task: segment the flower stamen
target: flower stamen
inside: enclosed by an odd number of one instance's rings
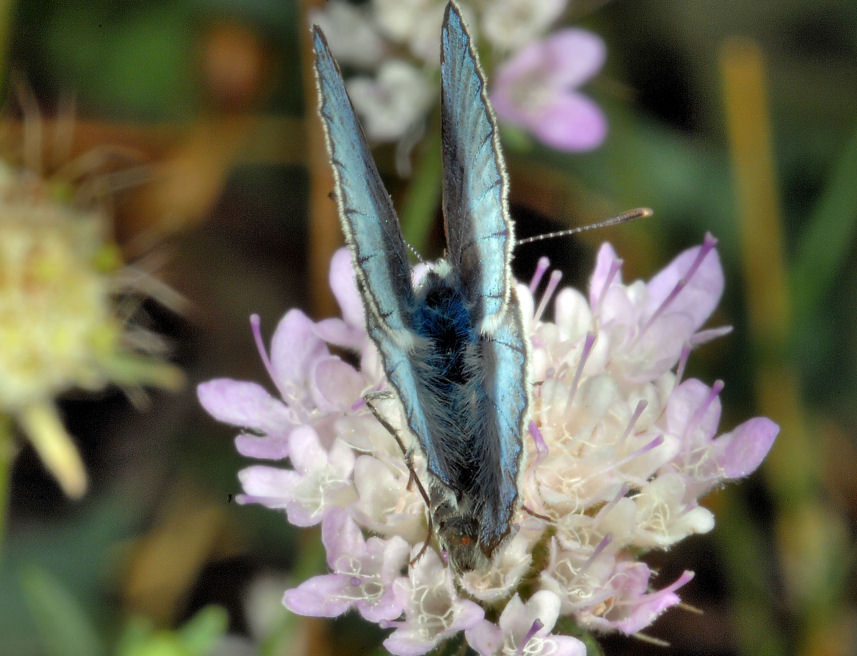
[[[693,434],[705,413],[716,398],[725,386],[724,380],[716,380],[710,389],[708,394],[702,404],[696,410],[688,423],[685,434],[689,436]]]
[[[572,382],[570,386],[568,403],[571,404],[573,401],[577,391],[579,383],[582,377],[584,367],[590,355],[597,336],[593,332],[588,332],[585,338],[579,362]]]
[[[531,294],[535,295],[535,292],[544,274],[550,266],[550,262],[549,257],[543,256],[538,259],[535,271],[532,277],[528,287]]]
[[[611,261],[610,268],[604,280],[603,288],[596,293],[593,291],[592,298],[592,309],[595,310],[599,309],[601,303],[606,296],[608,290],[621,268],[624,261],[620,258],[615,258]]]
[[[265,368],[271,380],[277,388],[283,398],[288,398],[285,394],[284,390],[280,389],[279,384],[274,372],[273,367],[266,348],[264,342],[261,332],[261,318],[257,313],[252,313],[249,319],[251,327],[251,331],[259,354]]]
[[[532,438],[537,451],[537,455],[535,464],[537,464],[543,460],[549,453],[549,449],[540,431],[538,426],[534,421],[530,421],[529,426],[529,432]]]
[[[687,271],[676,283],[674,287],[648,320],[645,323],[638,337],[645,333],[648,329],[663,313],[687,285],[695,274],[708,254],[713,250],[717,243],[717,239],[713,237],[710,233],[706,233],[702,246],[699,249],[693,262]]]
[[[624,443],[627,438],[631,433],[638,420],[648,405],[647,401],[643,399],[638,402],[625,430],[619,441],[619,444]]]
[[[544,628],[544,624],[537,618],[533,622],[530,628],[522,640],[516,651],[516,656],[521,656],[524,654],[524,650],[527,645],[536,635],[540,631]]]
[[[551,272],[544,294],[543,294],[538,307],[534,315],[534,321],[538,322],[541,318],[562,277],[562,272],[559,270],[555,270]]]

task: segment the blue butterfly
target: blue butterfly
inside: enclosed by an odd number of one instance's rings
[[[430,518],[435,526],[438,542],[455,570],[462,572],[485,568],[501,542],[510,534],[512,517],[519,503],[518,481],[528,406],[527,347],[510,264],[514,242],[513,225],[507,207],[507,182],[497,127],[476,53],[457,6],[452,2],[446,7],[441,40],[443,199],[447,253],[414,288],[401,228],[347,94],[341,75],[319,27],[313,27],[315,66],[321,115],[333,170],[342,229],[351,250],[365,312],[368,333],[380,351],[387,376],[404,409],[408,426],[425,455],[429,474]]]

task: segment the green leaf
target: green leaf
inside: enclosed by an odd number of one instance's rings
[[[203,656],[211,652],[221,638],[225,634],[228,627],[229,620],[227,612],[221,606],[211,605],[203,608],[199,611],[177,631],[182,641],[189,653],[195,656]]]
[[[78,602],[66,587],[48,571],[34,565],[27,565],[20,571],[20,581],[26,603],[37,628],[38,636],[47,655],[54,656],[100,656],[104,651],[94,628]]]
[[[439,126],[433,121],[432,126],[421,144],[416,165],[399,213],[400,220],[405,240],[419,252],[426,253],[428,241],[437,211],[440,203],[442,183],[442,163]]]
[[[95,104],[103,111],[107,108],[140,115],[161,116],[181,116],[187,114],[188,98],[192,98],[192,32],[188,30],[187,8],[181,3],[160,5],[154,4],[124,7],[121,11],[109,4],[99,5],[83,10],[73,2],[57,9],[46,29],[45,47],[61,75],[61,82],[79,92],[83,104]]]
[[[798,241],[798,247],[792,272],[792,290],[796,324],[819,312],[819,307],[825,300],[838,273],[842,271],[853,248],[857,232],[857,185],[854,180],[857,169],[857,130],[855,130],[846,144],[823,193],[806,223],[806,227]]]
[[[228,616],[225,610],[218,606],[211,605],[202,609],[182,626],[175,630],[156,630],[148,618],[138,616],[130,619],[126,625],[116,645],[115,653],[119,656],[206,656],[211,653],[228,629]]]

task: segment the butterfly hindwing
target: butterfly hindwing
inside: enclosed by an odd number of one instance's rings
[[[508,533],[511,519],[517,507],[518,495],[518,474],[521,464],[522,436],[527,408],[526,367],[526,348],[520,316],[513,296],[504,322],[489,336],[482,336],[480,343],[485,398],[482,402],[480,429],[477,434],[484,457],[485,471],[480,473],[481,485],[476,493],[485,501],[481,508],[479,544],[485,553],[490,554]]]

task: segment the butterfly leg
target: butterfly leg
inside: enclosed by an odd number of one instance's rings
[[[392,393],[388,391],[367,392],[363,397],[363,399],[374,416],[392,436],[400,448],[402,452],[409,470],[413,473],[412,460],[413,462],[412,450],[407,448],[404,444],[399,434],[386,420],[374,404],[375,401],[382,400],[388,400],[394,398]]]
[[[545,515],[536,512],[528,508],[527,506],[523,505],[522,508],[525,512],[533,517],[543,520],[547,523],[552,524],[553,520],[549,517]]]
[[[374,400],[393,398],[389,392],[366,393],[363,398],[371,412],[379,422],[392,436],[402,451],[409,474],[408,489],[412,482],[415,483],[429,510],[428,514],[428,529],[427,536],[422,547],[417,555],[408,562],[411,566],[425,553],[431,540],[433,528],[431,505],[428,495],[413,466],[413,458],[412,451],[405,446],[398,432],[382,415],[373,402]]]

